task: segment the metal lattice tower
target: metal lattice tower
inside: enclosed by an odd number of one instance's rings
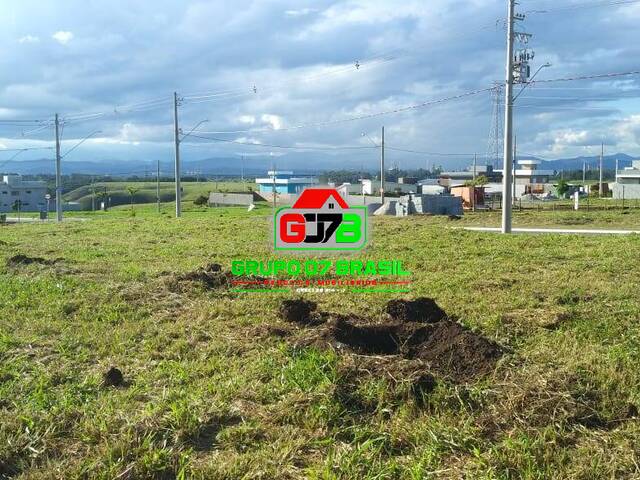
[[[492,163],[494,168],[500,168],[503,156],[504,128],[504,95],[503,84],[496,81],[494,87],[491,91],[493,107],[492,112],[492,122],[489,134],[487,153],[487,161]]]

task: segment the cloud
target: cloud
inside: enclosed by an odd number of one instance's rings
[[[361,132],[376,136],[385,125],[387,145],[425,152],[486,153],[493,119],[490,92],[428,107],[351,122],[339,122],[352,116],[373,114],[490,86],[504,76],[504,32],[495,21],[505,16],[505,4],[494,0],[390,0],[285,0],[257,1],[187,0],[175,2],[112,0],[108,2],[23,0],[12,5],[16,21],[1,32],[6,43],[39,43],[36,48],[7,49],[0,60],[0,110],[1,118],[50,119],[54,112],[66,115],[101,112],[99,117],[67,124],[64,138],[81,138],[94,129],[104,131],[103,138],[85,142],[77,151],[93,158],[132,159],[126,147],[138,142],[135,155],[143,158],[172,151],[172,91],[186,98],[179,110],[181,126],[185,131],[206,117],[211,122],[200,130],[234,132],[252,143],[286,145],[366,145]],[[597,146],[604,136],[613,149],[635,155],[640,154],[640,76],[539,84],[526,90],[516,103],[514,124],[520,150],[540,157],[579,154],[593,141]],[[569,15],[531,15],[519,26],[534,34],[529,46],[537,52],[531,70],[549,60],[554,67],[542,70],[537,79],[546,79],[635,70],[640,47],[636,39],[640,6],[612,6],[575,10]],[[301,151],[273,149],[291,169],[315,167],[375,168],[376,151]],[[466,165],[474,155],[446,157],[389,150],[389,162],[403,167],[441,164],[451,169]],[[199,148],[185,148],[185,161],[207,155],[223,157],[243,153],[269,158],[270,148],[218,142]],[[0,136],[31,144],[52,136],[48,130],[21,140],[21,128],[0,124]],[[48,43],[40,32],[55,32]],[[308,128],[286,128],[305,124],[323,124]],[[113,112],[116,104],[135,106]],[[40,15],[31,15],[36,4]]]
[[[72,32],[68,31],[56,31],[52,36],[52,38],[62,45],[66,45],[74,38],[74,34]]]
[[[25,35],[18,40],[18,42],[22,44],[29,43],[39,43],[40,40],[38,36],[29,35]]]
[[[289,17],[300,17],[307,16],[313,13],[315,13],[319,10],[312,8],[302,8],[304,9],[292,10],[287,10],[285,11],[285,15]]]
[[[273,129],[276,130],[283,128],[283,122],[282,118],[277,115],[267,114],[263,114],[261,117],[262,122],[263,122]]]

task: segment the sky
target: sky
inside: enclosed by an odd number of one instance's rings
[[[66,156],[63,161],[169,162],[173,159],[173,91],[178,92],[180,126],[185,134],[195,127],[193,134],[182,138],[181,150],[184,161],[210,159],[212,165],[239,162],[241,155],[263,165],[300,169],[344,168],[356,170],[377,168],[381,130],[384,125],[387,165],[411,168],[439,165],[452,169],[467,164],[475,152],[482,162],[492,161],[490,136],[495,119],[492,87],[505,79],[506,0],[346,0],[342,1],[266,0],[207,1],[165,0],[58,0],[54,3],[30,0],[1,0],[0,7],[2,49],[0,53],[0,165],[16,153],[1,150],[34,147],[44,148],[20,153],[13,161],[53,158],[54,133],[51,120],[57,111],[63,121],[62,152],[67,152],[86,136],[91,136]],[[608,153],[622,152],[640,157],[640,75],[559,82],[539,82],[526,89],[515,101],[514,125],[519,153],[549,159],[597,154],[603,141]],[[533,34],[526,47],[536,52],[531,64],[532,73],[547,62],[552,66],[540,69],[536,81],[640,70],[640,0],[522,0],[516,9],[527,16],[516,29]]]

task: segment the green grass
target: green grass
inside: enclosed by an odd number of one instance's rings
[[[609,237],[536,235],[503,236],[465,231],[454,227],[499,223],[499,213],[476,213],[456,222],[438,217],[374,218],[371,246],[353,259],[401,259],[413,282],[410,294],[306,294],[324,310],[376,317],[390,298],[432,296],[450,315],[504,346],[507,352],[492,375],[467,386],[440,380],[435,390],[417,399],[408,379],[363,372],[359,356],[299,346],[265,333],[267,325],[280,325],[277,306],[291,293],[239,293],[193,289],[177,293],[166,286],[167,274],[188,272],[213,261],[229,268],[231,260],[242,258],[276,259],[268,243],[271,208],[187,209],[182,219],[171,218],[171,204],[159,216],[150,205],[102,212],[77,214],[89,220],[81,222],[9,225],[0,228],[0,478],[213,478],[420,479],[424,478],[511,479],[638,478],[638,421],[629,417],[640,405],[640,289],[640,236]],[[588,226],[640,227],[640,211],[603,210],[588,212],[553,211],[516,213],[515,225],[578,225],[588,217]],[[6,259],[17,254],[64,259],[53,266],[4,267]],[[101,375],[112,365],[120,367],[128,383],[124,388],[103,388]]]
[[[106,191],[111,200],[111,205],[122,205],[131,203],[131,195],[128,189],[134,189],[133,202],[139,204],[156,202],[157,188],[155,180],[147,182],[101,182],[80,187],[64,195],[64,200],[70,202],[78,202],[83,210],[91,210],[93,193]],[[232,192],[247,191],[250,187],[255,189],[255,183],[248,181],[244,183],[229,181],[211,182],[182,182],[183,196],[183,201],[192,201],[200,195],[208,196],[210,191],[225,191]],[[160,182],[160,198],[163,203],[175,201],[175,184],[171,182]],[[96,205],[99,205],[100,200],[96,198]]]

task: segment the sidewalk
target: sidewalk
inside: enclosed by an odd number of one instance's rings
[[[512,228],[512,233],[522,233],[545,234],[573,234],[596,235],[621,235],[640,234],[640,230],[624,230],[602,229],[567,229],[545,228]],[[470,231],[501,233],[501,228],[497,227],[463,227],[464,229]]]

